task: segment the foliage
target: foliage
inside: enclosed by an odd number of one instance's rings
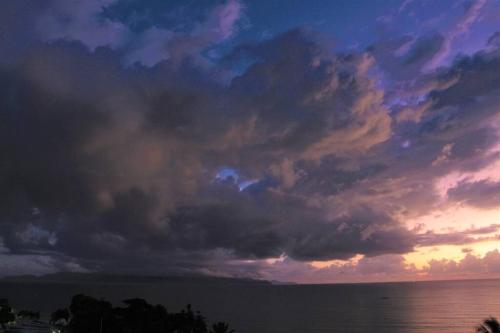
[[[476,330],[477,333],[500,333],[500,324],[497,320],[496,318],[492,317],[489,318],[484,320],[483,323],[478,326]]]
[[[212,329],[211,329],[210,333],[234,333],[234,330],[230,330],[228,324],[223,322],[219,322],[217,323],[212,325]]]
[[[68,331],[72,333],[86,333],[90,332],[115,333],[233,333],[228,324],[221,322],[212,325],[209,332],[206,318],[192,309],[191,304],[181,311],[176,313],[169,313],[163,305],[153,305],[140,298],[127,299],[123,301],[125,307],[113,307],[110,302],[83,295],[75,295],[72,300],[68,310],[58,310],[52,314],[52,322],[69,318]]]
[[[62,319],[66,323],[70,322],[69,321],[70,315],[68,309],[59,309],[55,311],[51,314],[50,324],[55,324],[61,321]]]
[[[15,316],[9,304],[8,300],[4,299],[0,299],[0,324],[4,329],[6,325],[6,324],[15,320]]]

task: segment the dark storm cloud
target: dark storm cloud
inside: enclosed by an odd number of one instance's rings
[[[198,207],[180,207],[169,219],[169,234],[167,238],[169,243],[178,248],[198,251],[219,248],[231,250],[238,258],[259,258],[278,257],[284,252],[284,235],[280,235],[279,226],[267,216],[258,217],[251,211],[237,205],[229,205],[214,205]]]
[[[235,59],[250,58],[253,62],[242,75],[235,77],[231,83],[230,90],[240,117],[234,120],[233,127],[226,137],[228,148],[237,150],[238,154],[232,162],[242,166],[268,168],[271,163],[276,176],[283,178],[279,173],[290,171],[291,164],[284,167],[283,163],[292,163],[297,160],[320,160],[326,156],[332,155],[341,156],[361,154],[370,148],[388,139],[390,134],[391,120],[383,103],[383,93],[366,74],[370,66],[370,58],[362,55],[336,56],[329,51],[317,40],[314,34],[304,29],[298,29],[283,34],[272,40],[255,45],[240,46],[228,57],[230,62],[236,62]],[[257,154],[264,165],[260,166],[252,158]]]
[[[461,182],[455,187],[449,189],[447,193],[450,200],[481,208],[493,208],[500,205],[500,183],[486,180],[480,180],[482,181],[470,182]]]
[[[490,52],[480,52],[471,57],[465,57],[457,60],[452,66],[437,73],[435,81],[441,81],[451,78],[451,83],[439,89],[432,90],[427,96],[430,104],[417,124],[411,125],[402,125],[406,136],[414,146],[428,153],[427,157],[431,157],[432,161],[427,160],[426,163],[430,163],[435,174],[448,173],[452,170],[459,171],[483,168],[496,159],[496,153],[491,151],[498,141],[498,133],[495,123],[498,117],[496,106],[498,102],[498,92],[500,85],[496,75],[500,70],[499,61],[500,57],[497,51]],[[421,160],[427,158],[422,155]],[[425,170],[428,175],[430,170]]]
[[[17,71],[4,71],[0,74],[1,86],[2,128],[1,132],[2,170],[1,174],[3,205],[2,215],[18,208],[27,211],[32,204],[39,205],[50,211],[59,211],[60,209],[83,212],[94,204],[88,181],[92,170],[92,165],[87,165],[88,160],[82,150],[83,141],[101,126],[105,126],[107,117],[93,106],[83,101],[78,103],[69,98],[59,98],[51,94],[41,87],[26,79]]]
[[[25,9],[26,3],[8,4],[9,12],[22,11],[20,18],[30,18],[24,27],[14,18],[4,21],[6,31],[12,32],[21,27],[27,46],[3,35],[0,46],[7,51],[0,57],[0,238],[8,256],[34,261],[39,272],[61,269],[137,272],[161,272],[258,275],[258,262],[251,269],[241,261],[282,257],[297,261],[347,259],[362,253],[369,264],[375,262],[374,256],[407,253],[418,245],[465,241],[473,231],[459,239],[459,235],[419,235],[405,227],[400,217],[412,217],[434,206],[438,195],[431,188],[436,178],[454,170],[448,162],[456,160],[459,169],[487,163],[488,152],[497,137],[490,124],[495,112],[499,55],[492,50],[458,61],[450,68],[418,80],[422,110],[418,117],[396,119],[389,105],[394,96],[387,96],[373,69],[377,64],[403,81],[411,78],[441,48],[443,41],[440,35],[404,39],[375,47],[368,53],[335,55],[317,35],[306,29],[293,29],[267,41],[237,46],[219,62],[205,56],[212,47],[229,39],[237,31],[245,7],[237,1],[227,1],[212,8],[181,32],[162,26],[134,30],[117,17],[103,16],[102,10],[117,3],[116,1],[86,1],[73,8],[63,1],[51,1],[49,7]],[[238,177],[254,183],[245,188],[238,179],[217,177],[221,168],[231,168]],[[404,55],[396,59],[392,52],[405,46]],[[451,198],[459,196],[459,189],[448,193]],[[402,267],[399,257],[394,260],[394,267]]]
[[[302,260],[316,260],[347,259],[359,254],[363,254],[369,257],[389,253],[406,253],[412,251],[414,244],[414,236],[407,230],[401,226],[388,215],[374,211],[366,207],[361,207],[354,210],[347,215],[342,216],[329,223],[301,223],[295,232],[292,247],[289,251],[290,257]]]
[[[499,235],[491,235],[500,231],[500,225],[496,224],[492,224],[488,226],[479,228],[471,228],[461,231],[453,231],[446,233],[436,233],[431,231],[418,235],[418,241],[419,246],[455,245],[464,245],[489,240],[494,240],[498,239]]]
[[[395,130],[410,142],[412,146],[429,153],[418,158],[422,159],[431,158],[436,170],[442,165],[453,162],[455,168],[466,167],[472,167],[472,163],[466,164],[467,160],[475,159],[478,164],[482,160],[489,164],[486,153],[497,143],[498,134],[494,124],[497,118],[497,112],[496,105],[498,101],[497,93],[500,88],[500,82],[497,74],[500,70],[499,61],[500,57],[497,51],[479,52],[473,56],[460,58],[450,67],[437,72],[433,77],[424,77],[426,82],[449,82],[445,85],[437,84],[429,85],[434,88],[425,95],[427,106],[418,121],[400,124]],[[445,170],[449,172],[449,165]]]
[[[276,197],[272,193],[256,199],[249,197],[241,202],[230,201],[223,205],[213,205],[201,207],[183,207],[169,217],[169,233],[167,237],[169,244],[175,244],[176,248],[186,250],[208,250],[216,248],[226,249],[239,258],[261,258],[278,257],[283,254],[297,260],[313,260],[346,259],[358,254],[372,256],[388,253],[405,253],[412,249],[414,242],[414,236],[386,214],[374,212],[366,207],[359,207],[335,219],[328,220],[320,210],[307,207],[302,201]]]
[[[334,195],[354,187],[361,182],[369,179],[383,172],[388,166],[382,161],[368,161],[364,163],[362,168],[347,167],[344,160],[332,157],[325,157],[319,162],[301,161],[295,165],[298,170],[293,189],[302,193],[319,194],[325,196]],[[280,170],[283,176],[286,170]],[[366,192],[370,192],[369,188]]]
[[[285,156],[291,157],[291,169],[297,160],[321,159],[325,155],[346,155],[351,142],[360,153],[387,138],[391,120],[381,103],[381,94],[363,74],[363,57],[344,59],[330,54],[304,32],[297,30],[278,37],[275,42],[258,45],[255,55],[262,58],[226,88],[218,82],[197,81],[207,68],[193,66],[173,68],[168,62],[154,69],[122,67],[119,52],[100,47],[92,52],[75,42],[56,42],[30,49],[21,65],[6,67],[2,72],[2,175],[2,235],[8,248],[19,253],[38,251],[65,254],[92,268],[120,267],[133,252],[154,258],[169,257],[173,266],[177,256],[185,268],[211,259],[199,253],[221,250],[234,258],[249,259],[276,257],[285,254],[301,259],[345,258],[360,253],[371,255],[393,251],[403,252],[412,246],[405,241],[385,243],[398,228],[396,221],[370,224],[368,213],[350,231],[337,230],[341,224],[350,223],[349,217],[342,223],[324,216],[324,207],[310,207],[305,199],[278,192],[243,192],[233,183],[213,181],[217,168],[232,163],[244,173],[280,177],[273,164],[280,165]],[[324,237],[324,232],[332,233],[319,249],[314,239]],[[286,57],[280,56],[277,46],[294,51]],[[350,236],[337,246],[327,245],[343,235]],[[311,230],[302,230],[303,223],[310,223]],[[288,107],[296,109],[287,116]],[[303,75],[310,77],[302,83]]]
[[[497,109],[499,84],[495,78],[500,69],[497,64],[499,57],[498,51],[491,50],[477,53],[473,56],[460,58],[449,67],[429,75],[417,77],[414,81],[422,83],[409,86],[420,99],[421,111],[413,108],[410,112],[421,112],[417,118],[393,122],[393,134],[390,139],[368,151],[361,160],[348,166],[354,171],[363,173],[378,165],[376,173],[367,173],[368,177],[359,179],[353,183],[338,180],[336,185],[344,191],[330,191],[335,195],[330,202],[342,207],[348,206],[353,202],[363,202],[379,210],[402,216],[406,219],[427,214],[434,209],[453,204],[454,200],[447,201],[446,193],[439,194],[436,186],[442,177],[455,173],[477,172],[498,160],[498,154],[496,147],[498,140],[498,114]],[[325,164],[315,170],[322,170],[327,166],[334,175],[324,179],[325,184],[337,175],[336,168],[341,164],[337,163]],[[460,244],[464,235],[449,235]],[[403,95],[401,103],[413,103]],[[319,177],[321,173],[309,173],[307,177]],[[484,201],[491,203],[488,208],[496,207],[489,200]],[[397,109],[393,107],[395,116],[398,117]],[[488,84],[483,84],[483,75]],[[468,195],[464,193],[464,202]],[[323,188],[318,183],[317,188]]]

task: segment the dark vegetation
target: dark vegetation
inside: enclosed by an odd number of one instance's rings
[[[192,309],[191,305],[187,305],[181,312],[170,312],[162,305],[153,305],[140,298],[128,299],[123,301],[124,307],[115,307],[109,302],[84,295],[75,295],[72,299],[68,309],[57,309],[51,316],[50,324],[65,333],[196,333],[230,333],[234,332],[227,323],[221,322],[214,323],[210,325],[206,318],[199,312]],[[0,323],[4,329],[6,324],[15,320],[16,316],[6,299],[1,301],[0,308]],[[17,313],[18,318],[38,319],[38,313],[24,310]]]
[[[0,324],[1,328],[5,329],[6,324],[15,320],[15,316],[9,304],[8,300],[4,299],[0,299]]]
[[[476,332],[479,333],[500,333],[500,324],[495,317],[491,317],[487,319],[486,319],[477,327]]]

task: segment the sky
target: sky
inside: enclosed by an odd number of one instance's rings
[[[363,0],[263,1],[225,0],[175,1],[153,0],[18,0],[0,2],[0,276],[62,272],[98,272],[140,275],[202,275],[251,278],[306,283],[367,282],[500,277],[500,0]]]

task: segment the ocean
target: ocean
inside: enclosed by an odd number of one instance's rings
[[[291,333],[350,332],[447,333],[474,332],[475,326],[483,319],[489,316],[500,316],[500,280],[472,280],[465,281],[406,282],[402,283],[321,285],[281,285],[230,283],[163,282],[153,283],[99,283],[91,282],[79,283],[17,282],[0,282],[0,298],[8,298],[15,309],[40,310],[43,318],[48,318],[51,311],[68,305],[72,295],[82,293],[97,297],[103,297],[117,304],[125,298],[141,297],[152,303],[163,303],[170,311],[177,311],[189,303],[212,321],[226,320],[239,333]]]

